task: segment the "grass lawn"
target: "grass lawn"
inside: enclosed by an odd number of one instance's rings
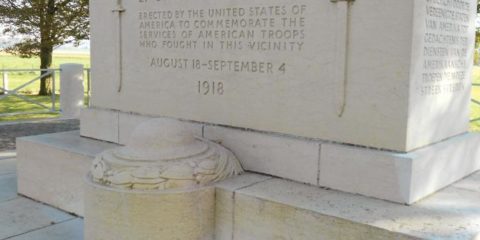
[[[29,103],[23,100],[13,96],[9,96],[4,99],[0,100],[0,114],[4,113],[25,112],[34,112],[47,111],[50,109],[43,108],[34,104]],[[60,115],[57,113],[49,113],[48,112],[44,113],[28,114],[0,117],[0,122],[5,121],[14,121],[34,119],[40,119],[57,117]],[[46,106],[51,107],[51,96],[37,96],[33,95],[27,97],[30,99],[39,102]],[[56,110],[59,111],[59,97],[57,94],[56,101]]]
[[[21,58],[0,52],[0,69],[39,69],[40,62],[39,58]],[[13,96],[0,100],[0,114],[4,113],[23,112],[35,112],[47,110],[34,104],[29,103]],[[85,68],[90,68],[90,56],[85,54],[54,54],[53,59],[53,64],[52,68],[59,68],[60,65],[64,63],[76,63],[83,64]],[[8,75],[9,89],[13,89],[39,76],[39,71],[28,71],[26,72],[9,72]],[[33,100],[41,103],[47,106],[51,106],[51,96],[36,96],[39,90],[40,81],[38,81],[18,91],[22,94]],[[31,114],[0,117],[0,122],[5,121],[14,121],[58,117],[59,113],[44,113],[40,114]],[[56,90],[58,94],[59,87],[59,74],[57,71],[56,76]],[[57,94],[56,109],[59,110],[59,96]],[[1,72],[0,74],[0,87],[1,83]],[[88,98],[85,98],[86,102],[88,102]]]
[[[475,119],[480,118],[480,105],[473,103],[471,103],[471,119]],[[480,67],[476,66],[475,68],[474,66],[473,77],[473,83],[475,83],[480,84]],[[472,98],[478,101],[480,101],[480,86],[473,86],[472,94]],[[472,122],[470,126],[472,131],[480,131],[480,121],[474,121],[476,122]]]

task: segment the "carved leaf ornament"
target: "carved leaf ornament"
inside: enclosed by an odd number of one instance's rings
[[[243,169],[234,154],[219,144],[194,136],[192,131],[181,122],[167,119],[155,119],[145,122],[136,128],[126,146],[106,151],[97,156],[91,168],[91,174],[94,182],[114,188],[123,189],[152,190],[185,189],[200,187],[243,173]]]

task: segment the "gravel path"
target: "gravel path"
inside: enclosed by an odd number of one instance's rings
[[[4,123],[0,124],[0,151],[15,150],[15,139],[19,137],[52,133],[58,132],[78,130],[79,128],[79,120],[75,119],[54,119],[52,120],[47,120],[28,122]]]

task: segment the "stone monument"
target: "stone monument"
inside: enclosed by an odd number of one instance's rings
[[[164,119],[154,119],[143,123],[137,127],[126,146],[106,151],[98,156],[94,162],[91,171],[91,176],[87,177],[87,185],[85,201],[85,239],[110,239],[114,240],[126,239],[150,239],[154,236],[159,236],[163,239],[213,239],[214,228],[215,190],[212,184],[244,172],[233,154],[216,143],[194,137],[193,131],[189,131],[188,127],[177,121]]]
[[[81,135],[124,144],[137,124],[149,117],[166,117],[193,121],[202,124],[204,137],[222,142],[239,156],[246,169],[307,183],[409,204],[418,200],[479,169],[480,165],[476,149],[480,141],[476,135],[468,134],[471,81],[476,9],[475,0],[422,0],[322,1],[312,0],[288,1],[201,1],[107,1],[92,1],[92,67],[93,87],[91,108],[83,112]],[[292,141],[296,144],[288,156],[271,150],[290,145]],[[114,31],[113,37],[105,38],[103,33]]]
[[[160,229],[155,228],[161,212],[181,223],[187,211],[199,210],[199,218],[184,222],[192,235],[177,235],[182,239],[254,239],[315,239],[320,236],[330,239],[340,236],[367,239],[397,239],[428,238],[417,226],[404,230],[405,224],[385,224],[383,210],[392,210],[395,220],[406,221],[403,212],[432,217],[432,212],[418,212],[400,204],[413,204],[480,169],[480,135],[468,132],[476,8],[476,0],[230,0],[91,0],[92,94],[89,108],[82,111],[80,135],[72,133],[69,147],[58,140],[54,148],[62,156],[78,150],[81,160],[67,168],[70,176],[86,175],[94,154],[96,158],[87,180],[85,213],[82,206],[83,197],[74,197],[75,208],[65,207],[86,216],[87,238],[119,239],[135,232],[148,232],[159,236],[170,230],[176,232],[178,226],[169,222]],[[20,192],[28,196],[33,192],[43,201],[64,209],[65,201],[42,195],[38,189],[51,190],[28,176],[19,185]],[[33,162],[33,147],[44,142],[31,139],[20,141],[19,162]],[[251,173],[222,182],[216,182],[241,171],[236,162],[220,145],[230,149],[246,171]],[[358,204],[370,218],[347,215],[341,210]],[[328,192],[319,188],[332,189],[363,196],[349,197],[354,203],[342,202],[346,195]],[[208,172],[228,161],[228,170],[196,175],[195,171]],[[19,177],[33,171],[33,164],[20,164]],[[208,154],[218,151],[213,161],[204,161],[203,148]],[[70,158],[65,156],[61,161],[50,160],[53,169]],[[85,154],[87,148],[72,146],[78,142],[95,149]],[[69,189],[75,189],[82,182],[78,176]],[[198,206],[185,200],[199,198]],[[138,239],[149,239],[152,235],[136,235]],[[369,206],[380,210],[371,215]],[[173,167],[175,174],[169,174],[168,167]],[[141,220],[146,225],[131,224]],[[198,160],[186,165],[192,158]]]

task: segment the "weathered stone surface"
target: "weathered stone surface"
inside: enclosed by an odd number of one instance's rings
[[[18,189],[19,193],[34,199],[73,213],[83,216],[83,179],[88,172],[95,156],[106,149],[112,148],[117,145],[95,140],[80,137],[78,131],[73,132],[69,132],[28,137],[18,139],[17,143],[18,153],[17,159],[18,163]]]
[[[131,135],[135,128],[143,122],[148,121],[154,117],[141,115],[131,113],[127,113],[119,112],[119,124],[118,128],[119,134],[119,144],[126,144],[131,136]],[[202,137],[203,133],[202,134],[203,128],[203,124],[190,122],[185,122],[183,123],[189,126],[193,131],[195,136]]]
[[[119,142],[119,132],[118,128],[119,124],[119,111],[103,111],[91,108],[81,110],[80,121],[80,135],[86,137],[117,143]]]
[[[250,131],[220,126],[212,126],[207,124],[203,128],[205,138],[218,142],[232,150],[246,170],[262,173],[297,181],[388,200],[396,202],[410,204],[464,177],[480,168],[478,145],[480,141],[479,135],[474,133],[460,135],[432,145],[403,154],[394,152],[335,143],[330,143],[275,134]],[[195,132],[200,133],[202,129],[199,125],[185,121]]]
[[[85,240],[92,240],[102,239],[121,240],[137,239],[141,240],[156,239],[201,239],[209,240],[213,239],[214,229],[215,189],[211,187],[186,191],[154,192],[117,190],[96,185],[90,183],[86,185]]]
[[[401,203],[411,204],[459,180],[480,169],[480,134],[466,134],[405,154],[396,153],[334,144],[322,144],[321,151],[319,185],[343,191],[362,194]]]
[[[300,139],[288,138],[284,136],[275,136],[270,134],[251,132],[223,127],[213,126],[205,126],[204,130],[205,138],[218,142],[233,151],[242,163],[242,165],[246,170],[264,173],[301,182],[307,183],[315,185],[318,183],[319,163],[319,144],[322,142],[311,141]]]
[[[85,217],[86,239],[91,240],[103,239],[107,240],[136,239],[188,239],[213,240],[215,231],[215,192],[214,183],[243,173],[243,169],[234,155],[220,145],[194,135],[194,130],[189,128],[190,125],[171,119],[152,119],[137,126],[125,146],[105,151],[97,156],[86,179]]]
[[[235,214],[233,220],[235,224],[234,239],[475,239],[480,232],[479,211],[480,192],[453,187],[449,187],[411,206],[401,205],[389,202],[331,190],[326,190],[279,179],[270,179],[235,191],[233,199],[234,204],[231,208]],[[466,181],[475,182],[479,179],[476,174],[458,183]],[[227,207],[231,205],[223,204],[220,208]]]
[[[267,201],[263,199],[259,199],[240,194],[236,198],[236,203],[235,228],[234,239],[241,239],[249,240],[260,239],[290,239],[294,240],[335,239],[349,240],[364,239],[375,240],[392,239],[399,239],[403,240],[415,238],[365,225],[357,224],[347,220],[326,216],[313,212],[275,202]]]
[[[215,184],[216,190],[215,218],[215,239],[218,240],[228,239],[232,239],[234,227],[235,206],[235,192],[243,188],[247,188],[248,187],[267,180],[272,178],[272,177],[255,174],[247,173],[246,174],[230,179]]]
[[[122,144],[126,144],[129,140],[134,129],[140,124],[150,119],[149,117],[136,114],[122,113],[120,113],[119,116],[118,128],[118,132],[119,136],[118,143]],[[90,121],[87,118],[86,121]]]
[[[92,0],[92,65],[93,87],[92,106],[154,116],[171,117],[335,141],[400,151],[413,150],[467,131],[471,64],[474,40],[476,1],[468,0],[446,4],[425,0],[380,0],[347,2],[343,1],[253,1],[185,1],[124,1],[122,14],[111,10],[118,8],[116,1]],[[245,22],[246,26],[230,28],[225,26],[233,21]],[[455,17],[442,16],[453,11]],[[114,33],[112,37],[104,37],[107,32]],[[257,19],[268,19],[255,25]],[[120,14],[122,30],[118,31],[119,23]],[[222,24],[215,26],[221,18]]]

